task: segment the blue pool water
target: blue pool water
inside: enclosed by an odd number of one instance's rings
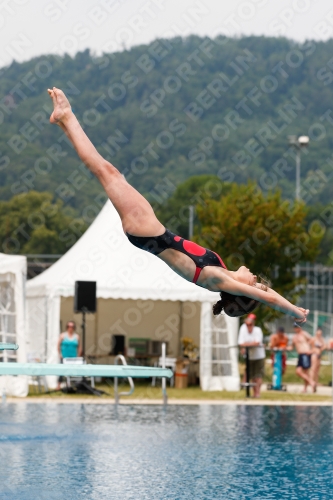
[[[112,405],[46,404],[0,404],[0,498],[8,500],[109,499],[155,500],[240,499],[333,499],[333,454],[332,409],[328,407],[203,406],[170,406],[165,410],[158,406],[120,406],[117,411]]]

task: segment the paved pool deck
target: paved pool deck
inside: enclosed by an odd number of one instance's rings
[[[300,384],[289,384],[288,382],[287,387],[287,391],[284,393],[291,394],[303,394],[303,390],[304,386]],[[322,386],[318,385],[316,394],[320,396],[328,396],[328,397],[332,396],[332,388],[327,386]],[[267,384],[263,384],[262,389],[263,391],[267,391]],[[307,390],[307,394],[313,394],[312,390],[313,389],[309,388]]]

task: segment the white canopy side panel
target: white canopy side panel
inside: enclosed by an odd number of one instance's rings
[[[27,357],[29,362],[34,362],[59,363],[59,358],[57,348],[57,344],[60,332],[60,297],[53,294],[45,289],[45,295],[40,297],[27,297],[28,321],[29,340],[28,342]],[[47,383],[49,388],[55,388],[57,384],[57,377],[53,376],[48,376]]]
[[[224,314],[225,323],[226,321],[228,340],[229,348],[229,352],[231,367],[231,376],[225,378],[225,382],[226,390],[231,391],[240,391],[240,380],[238,358],[238,338],[239,322],[239,318],[232,318]]]
[[[46,362],[51,364],[59,363],[59,357],[57,349],[57,345],[60,333],[60,297],[58,296],[51,295],[48,297],[47,312],[47,327],[46,350],[47,355]],[[48,387],[52,389],[56,388],[57,384],[57,376],[46,376]]]
[[[204,302],[201,306],[200,334],[200,383],[202,390],[206,391],[210,390],[210,386],[212,369],[211,340],[211,331],[212,327],[211,316],[211,303]]]
[[[238,324],[238,318],[233,318],[223,315],[214,318],[212,311],[212,303],[203,301],[201,309],[200,350],[200,382],[202,390],[207,391],[220,391],[224,390],[231,391],[238,391],[240,387],[240,379],[238,369],[238,360],[237,349],[235,349],[235,331],[237,334]]]
[[[27,326],[28,330],[27,353],[28,362],[46,362],[46,343],[47,321],[47,307],[48,301],[46,295],[44,295],[37,297],[27,297]]]
[[[19,344],[19,350],[14,352],[8,351],[3,351],[3,360],[16,361],[22,363],[27,362],[26,353],[26,318],[25,289],[27,264],[26,257],[0,254],[0,299],[1,321],[1,341],[7,341]],[[13,377],[13,376],[0,377],[0,393],[18,397],[25,397],[28,393],[28,378],[24,376]]]

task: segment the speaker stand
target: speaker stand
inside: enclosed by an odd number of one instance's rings
[[[86,314],[87,310],[84,306],[82,309],[82,322],[81,326],[82,332],[82,356],[85,361],[86,341]],[[93,389],[86,381],[86,377],[83,377],[81,383],[80,382],[81,389],[83,393],[89,393],[97,395],[100,395],[97,390]]]
[[[85,356],[86,338],[86,314],[87,310],[86,308],[82,308],[82,322],[81,326],[82,334],[82,356],[85,360]]]

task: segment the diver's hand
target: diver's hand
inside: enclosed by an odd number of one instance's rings
[[[298,307],[296,307],[297,311],[298,313],[299,311],[299,315],[297,315],[294,319],[296,323],[301,324],[306,322],[308,314],[309,314],[309,310]]]

